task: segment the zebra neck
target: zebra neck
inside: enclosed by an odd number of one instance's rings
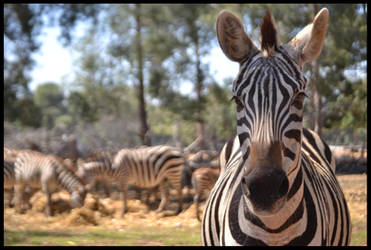
[[[57,180],[60,185],[64,188],[68,190],[69,193],[71,193],[78,189],[83,188],[83,184],[82,183],[78,178],[77,176],[76,176],[71,172],[67,169],[66,169],[61,166],[59,166],[56,168],[57,172]]]
[[[273,214],[263,216],[255,213],[251,210],[243,197],[241,197],[239,206],[238,217],[247,219],[240,222],[240,226],[243,232],[251,237],[258,239],[262,239],[267,245],[283,245],[288,243],[293,239],[301,235],[306,230],[307,220],[302,220],[300,219],[307,216],[307,207],[303,198],[304,186],[303,176],[301,171],[298,172],[297,178],[291,188],[285,204],[280,210]]]

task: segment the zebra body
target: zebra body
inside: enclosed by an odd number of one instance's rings
[[[14,162],[10,161],[8,161],[4,159],[4,189],[12,189],[14,185],[15,181],[14,164]]]
[[[197,169],[192,173],[192,185],[195,191],[194,201],[195,205],[196,217],[200,222],[199,209],[199,205],[200,201],[203,196],[204,195],[211,190],[218,178],[219,174],[219,168],[201,167]]]
[[[110,150],[102,150],[94,152],[82,159],[78,159],[77,164],[78,165],[76,174],[86,182],[84,183],[88,183],[87,188],[89,191],[98,186],[100,181],[103,185],[104,191],[106,196],[109,197],[110,195],[110,186],[108,182],[111,177],[113,173],[112,167],[113,159],[118,150],[112,149]]]
[[[60,158],[54,155],[46,155],[35,151],[25,150],[18,153],[15,165],[15,206],[17,212],[21,212],[22,208],[21,207],[25,200],[24,193],[26,185],[32,188],[42,189],[46,196],[46,208],[45,212],[48,217],[52,214],[51,207],[51,194],[57,191],[61,188],[67,189],[71,195],[71,207],[81,207],[84,203],[85,196],[86,194],[84,186],[80,178],[79,178],[63,164],[63,159]]]
[[[182,153],[176,148],[168,146],[158,145],[160,146],[142,147],[134,149],[121,149],[116,155],[113,163],[113,167],[115,174],[116,182],[119,184],[122,196],[121,197],[123,202],[122,215],[123,216],[127,209],[127,194],[128,184],[131,184],[141,188],[152,188],[159,186],[161,197],[161,201],[157,210],[155,211],[159,212],[163,210],[167,203],[169,194],[168,185],[169,183],[177,190],[179,206],[177,212],[181,211],[183,198],[182,193],[181,180],[184,164],[184,159]]]
[[[261,50],[257,49],[244,31],[241,21],[229,11],[220,12],[217,23],[217,32],[219,43],[225,54],[232,60],[240,63],[240,71],[233,85],[233,97],[237,105],[237,136],[225,145],[220,155],[221,173],[207,201],[202,222],[202,242],[206,245],[348,245],[350,240],[351,226],[349,213],[344,195],[335,175],[335,162],[328,145],[315,133],[302,127],[302,116],[306,84],[306,80],[301,71],[304,63],[312,61],[320,54],[328,23],[328,10],[324,9],[317,14],[312,23],[303,29],[289,44],[280,45],[273,18],[268,11],[261,25],[262,42]]]

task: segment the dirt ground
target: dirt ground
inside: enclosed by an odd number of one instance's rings
[[[190,196],[187,196],[187,191],[185,188],[185,202],[183,207],[183,211],[179,214],[175,216],[175,211],[177,207],[177,203],[176,199],[170,201],[164,211],[160,213],[153,211],[157,208],[159,201],[155,202],[153,197],[149,207],[138,199],[128,199],[128,211],[122,219],[120,215],[122,203],[118,198],[118,193],[114,192],[110,198],[96,198],[99,196],[88,194],[85,201],[84,207],[80,208],[71,209],[68,203],[70,195],[67,191],[63,191],[53,194],[52,197],[54,216],[48,218],[43,213],[45,206],[45,195],[41,192],[37,192],[31,199],[32,208],[23,214],[16,214],[14,208],[4,208],[4,230],[17,231],[35,229],[44,230],[48,229],[73,228],[105,228],[119,231],[129,226],[151,226],[174,227],[184,226],[191,227],[201,225],[195,216],[195,206],[191,201]],[[200,205],[200,212],[203,212],[204,204]],[[128,195],[135,196],[134,192]]]
[[[177,204],[175,189],[170,192],[170,201],[164,211],[160,213],[154,212],[160,201],[154,201],[153,196],[149,207],[138,199],[135,199],[136,194],[133,190],[129,192],[128,211],[122,219],[120,215],[122,203],[117,192],[113,192],[110,198],[100,198],[96,195],[87,194],[84,207],[80,208],[71,209],[68,204],[70,196],[67,191],[63,191],[53,194],[52,198],[53,204],[54,216],[50,217],[46,217],[43,212],[45,205],[45,195],[40,191],[33,195],[31,199],[32,208],[23,214],[19,214],[15,213],[14,208],[4,207],[4,231],[16,231],[18,232],[28,230],[52,230],[67,229],[71,230],[94,229],[103,229],[122,232],[129,227],[166,227],[170,228],[187,227],[198,227],[202,224],[195,218],[195,206],[192,201],[194,190],[183,189],[184,199],[183,211],[179,214],[175,215]],[[351,216],[353,226],[352,233],[352,237],[359,235],[360,240],[355,242],[356,245],[366,245],[367,230],[367,174],[356,175],[342,175],[337,177],[343,189],[347,201]],[[205,203],[203,202],[200,207],[200,214],[202,214]]]

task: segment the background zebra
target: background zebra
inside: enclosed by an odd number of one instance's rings
[[[4,190],[4,202],[6,201],[6,205],[10,206],[11,208],[14,204],[14,191],[15,177],[14,166],[17,155],[21,150],[17,149],[12,149],[5,147],[4,148],[4,186],[3,184]],[[25,191],[25,197],[27,197],[26,200],[27,200],[37,191],[27,187]],[[32,207],[30,203],[25,204],[28,208]],[[5,198],[6,195],[6,199]]]
[[[179,149],[170,146],[158,145],[160,146],[143,147],[132,149],[121,149],[114,158],[113,167],[115,174],[116,181],[120,188],[123,204],[121,216],[123,216],[127,210],[127,199],[128,183],[143,188],[151,188],[159,186],[161,197],[161,201],[156,212],[161,212],[164,208],[168,200],[169,192],[169,183],[176,189],[178,198],[178,208],[176,212],[177,213],[181,212],[183,200],[181,180],[185,161],[183,155]]]
[[[217,34],[219,43],[226,56],[232,60],[240,63],[240,70],[233,86],[233,97],[237,105],[237,137],[225,145],[222,151],[220,162],[226,165],[221,168],[221,174],[208,199],[202,222],[202,240],[204,245],[348,245],[350,240],[351,226],[348,209],[343,193],[335,175],[333,160],[329,147],[313,132],[302,128],[302,115],[306,81],[301,71],[304,63],[314,60],[320,53],[327,29],[329,18],[328,9],[322,9],[315,17],[312,23],[305,27],[289,44],[280,45],[273,18],[268,11],[263,20],[261,27],[261,50],[257,49],[247,35],[240,20],[229,11],[221,11],[217,21]]]
[[[192,185],[195,191],[194,199],[196,215],[196,217],[200,222],[199,209],[199,204],[203,195],[204,195],[212,189],[214,185],[217,180],[220,171],[219,168],[204,167],[200,167],[193,172],[192,177]]]
[[[90,192],[95,188],[97,191],[99,183],[103,184],[103,188],[105,196],[108,197],[110,196],[110,189],[111,185],[109,184],[108,180],[112,175],[112,167],[113,159],[115,155],[118,151],[118,149],[111,149],[109,150],[101,150],[91,153],[87,157],[77,160],[77,170],[76,174],[81,178],[87,183],[86,189]]]
[[[48,217],[52,215],[51,206],[51,194],[56,191],[61,187],[67,189],[71,195],[70,203],[71,207],[81,207],[84,203],[86,192],[83,184],[80,178],[79,178],[69,169],[63,164],[63,159],[54,155],[45,155],[38,152],[28,150],[24,150],[19,152],[16,159],[14,173],[15,171],[15,204],[16,212],[22,212],[22,205],[25,201],[24,192],[27,185],[33,188],[42,189],[46,196],[46,204],[45,213]]]

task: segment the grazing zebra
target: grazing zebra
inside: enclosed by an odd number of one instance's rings
[[[240,20],[229,11],[222,11],[218,17],[216,29],[219,43],[224,53],[232,60],[240,63],[240,69],[232,89],[237,106],[237,136],[226,144],[222,150],[220,162],[225,164],[221,169],[221,173],[207,200],[202,221],[202,241],[204,245],[348,245],[350,240],[351,226],[349,213],[344,195],[335,175],[333,160],[329,147],[313,132],[302,127],[303,105],[305,94],[306,80],[301,70],[304,64],[315,59],[320,53],[327,29],[329,18],[328,9],[322,9],[315,17],[312,23],[305,27],[289,44],[280,46],[272,15],[267,11],[261,26],[261,50],[257,49],[247,35]]]
[[[4,157],[4,181],[3,185],[4,189],[4,194],[7,193],[8,206],[12,206],[13,189],[15,181],[14,168],[14,162],[10,161],[7,161]]]
[[[28,185],[33,188],[42,189],[46,196],[46,207],[45,212],[47,216],[52,216],[51,205],[51,194],[56,191],[61,187],[67,189],[71,195],[70,203],[71,207],[81,207],[84,203],[86,192],[83,184],[80,178],[79,178],[69,169],[63,164],[63,159],[54,155],[47,155],[34,151],[28,150],[24,150],[17,154],[14,171],[15,173],[15,204],[16,212],[22,212],[22,204],[25,200],[24,193],[26,185]]]
[[[108,180],[112,174],[112,165],[114,157],[118,151],[117,149],[110,149],[108,150],[101,150],[94,152],[90,154],[86,157],[82,159],[77,159],[77,165],[78,165],[76,174],[81,178],[87,183],[87,190],[90,191],[95,187],[96,189],[100,181],[103,185],[104,192],[107,198],[110,196],[110,186]]]
[[[168,200],[169,192],[169,183],[175,188],[178,194],[178,208],[177,213],[181,212],[183,200],[181,182],[181,178],[183,171],[185,161],[181,152],[181,151],[174,147],[159,145],[160,146],[143,147],[132,149],[121,149],[114,158],[113,167],[115,174],[116,181],[120,188],[121,192],[121,196],[123,203],[122,211],[121,215],[123,216],[127,210],[127,196],[128,184],[134,185],[140,188],[151,188],[159,186],[161,197],[161,201],[156,212],[161,212],[164,208]]]
[[[196,215],[196,217],[200,222],[199,209],[199,205],[200,201],[204,194],[212,189],[219,175],[219,168],[201,167],[195,170],[192,174],[192,185],[195,191],[194,199]]]

